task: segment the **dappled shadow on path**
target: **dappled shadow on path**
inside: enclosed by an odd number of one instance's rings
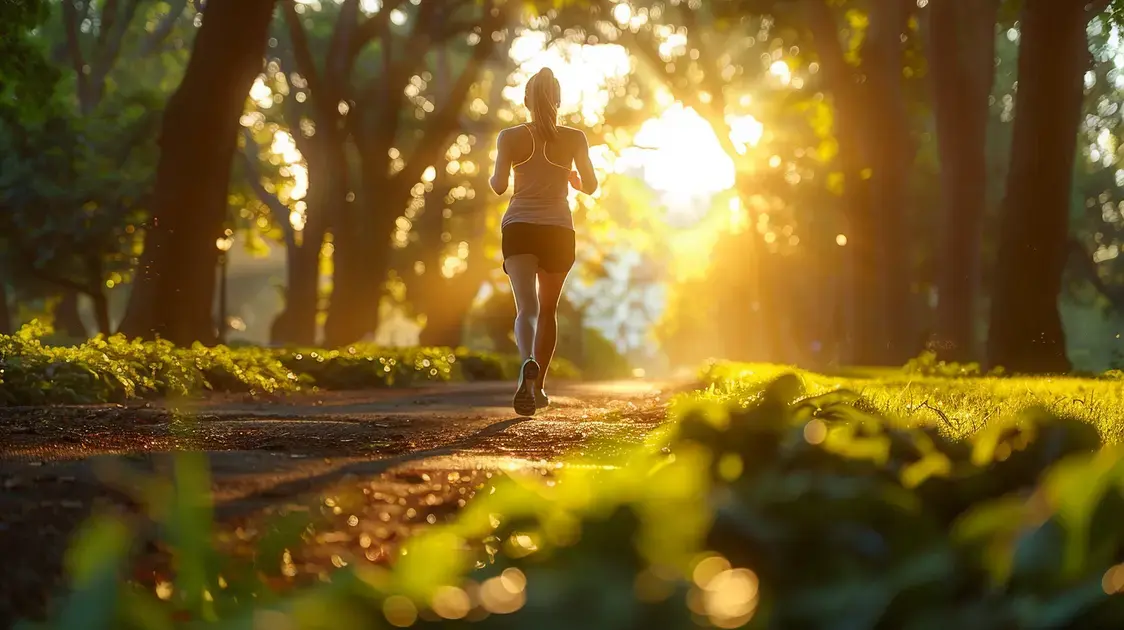
[[[433,457],[452,455],[459,451],[475,448],[488,439],[519,423],[530,420],[524,417],[516,417],[491,424],[463,438],[447,444],[375,460],[365,460],[342,463],[328,470],[286,481],[271,484],[244,495],[226,498],[216,504],[216,517],[222,520],[244,516],[282,499],[316,492],[351,477],[374,477],[400,465]]]

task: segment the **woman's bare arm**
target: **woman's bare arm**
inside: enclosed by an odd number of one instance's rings
[[[507,130],[502,130],[497,139],[497,157],[494,166],[494,171],[489,181],[491,189],[498,195],[503,195],[508,189],[512,164],[508,139],[506,137]]]
[[[590,158],[588,142],[584,132],[578,131],[577,146],[574,160],[578,175],[580,179],[580,187],[574,186],[577,190],[591,196],[598,188],[598,183],[594,169]]]

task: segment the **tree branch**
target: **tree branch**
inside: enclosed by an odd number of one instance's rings
[[[165,15],[150,34],[145,38],[140,47],[140,53],[143,57],[157,52],[173,31],[177,23],[186,9],[188,0],[170,0],[169,12]]]
[[[85,63],[82,52],[79,37],[79,28],[81,19],[73,2],[69,0],[64,0],[62,4],[64,26],[66,34],[66,46],[72,67],[76,74],[78,98],[82,112],[87,114],[90,108],[88,103],[89,97],[88,78],[85,71]],[[87,9],[89,1],[86,5]]]
[[[1085,279],[1100,293],[1109,301],[1115,311],[1124,313],[1124,289],[1108,286],[1098,273],[1092,256],[1082,244],[1074,238],[1070,238],[1070,256],[1078,261],[1078,272]]]
[[[120,147],[120,152],[117,157],[117,168],[124,168],[134,149],[143,142],[145,138],[158,131],[163,117],[163,110],[147,110],[136,123],[129,128],[124,130],[122,134],[125,138]]]
[[[291,0],[283,0],[283,7],[293,49],[294,60],[297,70],[304,78],[307,83],[313,110],[316,114],[315,119],[318,127],[334,126],[338,113],[338,95],[333,95],[316,66],[305,30],[295,9],[295,2]],[[327,127],[317,131],[328,132]]]
[[[506,15],[502,10],[493,15],[494,2],[488,4],[481,26],[480,40],[473,49],[473,53],[453,85],[442,107],[427,121],[423,138],[402,170],[393,177],[393,181],[396,186],[409,188],[419,180],[424,171],[438,159],[441,150],[446,146],[449,136],[456,127],[465,101],[472,86],[476,81],[482,67],[495,49],[495,42],[491,35],[504,26]]]
[[[140,0],[127,0],[122,19],[118,19],[115,0],[110,0],[104,11],[109,12],[112,6],[113,19],[102,24],[108,30],[99,34],[99,44],[93,62],[90,99],[93,106],[97,106],[100,102],[104,93],[106,78],[115,65],[125,34],[133,20],[138,9]],[[112,32],[107,31],[112,27]]]
[[[69,38],[65,38],[56,44],[51,52],[51,58],[53,62],[59,65],[63,65],[67,63],[70,53]],[[89,9],[89,1],[81,3],[81,11],[75,10],[73,6],[69,7],[72,11],[68,12],[74,16],[74,21],[78,26],[85,20],[88,15]],[[63,5],[62,18],[62,23],[64,27],[71,19],[68,15],[67,7]]]
[[[94,294],[92,288],[67,277],[52,274],[40,268],[36,263],[36,257],[33,250],[29,250],[24,242],[13,238],[8,241],[16,250],[23,265],[28,273],[41,280],[79,293],[90,295]]]
[[[359,0],[343,0],[333,30],[324,66],[324,73],[327,81],[338,84],[349,77],[354,57],[344,54],[351,50],[351,42],[358,27],[359,11]]]
[[[707,43],[705,37],[700,36],[700,30],[695,11],[688,9],[685,5],[681,5],[680,9],[689,39],[699,52],[698,64],[703,67],[703,87],[710,96],[710,103],[704,103],[700,97],[695,99],[715,132],[721,145],[731,159],[736,161],[741,154],[730,137],[732,130],[726,118],[726,102],[724,88],[721,82],[714,80],[720,71],[717,57]]]
[[[282,229],[286,245],[290,252],[296,246],[294,230],[290,221],[290,209],[275,196],[268,191],[261,182],[261,172],[258,162],[260,149],[249,128],[242,127],[242,133],[245,144],[241,153],[244,162],[246,179],[260,201],[267,206]]]
[[[119,0],[106,0],[101,10],[100,20],[96,40],[96,49],[100,51],[105,48],[115,26]]]
[[[308,138],[305,137],[301,128],[301,121],[305,114],[305,107],[294,98],[295,94],[291,93],[282,101],[283,117],[287,124],[298,150],[307,158],[310,150]],[[282,71],[288,76],[293,72],[295,63],[290,54],[280,53],[277,59]],[[305,103],[308,103],[307,97]]]
[[[389,23],[390,14],[400,6],[404,0],[384,0],[380,10],[356,28],[348,47],[348,56],[352,62],[369,42],[385,33],[385,29]]]
[[[425,54],[429,44],[431,27],[434,20],[441,18],[436,3],[432,0],[422,2],[413,20],[413,26],[405,44],[403,54],[400,59],[393,55],[388,24],[384,25],[382,51],[384,70],[383,75],[372,79],[363,90],[358,100],[365,103],[375,99],[374,135],[371,139],[373,146],[373,154],[377,158],[370,163],[376,164],[384,158],[380,155],[387,149],[384,145],[396,138],[406,85],[414,71],[425,64]],[[348,117],[361,152],[372,154],[365,139],[361,139],[361,135],[356,127],[360,117]],[[383,170],[380,165],[378,172]]]

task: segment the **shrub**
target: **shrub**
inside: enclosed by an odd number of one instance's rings
[[[358,344],[342,350],[209,347],[198,344],[184,349],[163,341],[128,340],[119,335],[107,338],[100,336],[74,346],[50,346],[43,341],[51,330],[35,321],[11,336],[0,335],[0,405],[25,405],[121,402],[131,399],[167,396],[194,396],[206,391],[261,393],[289,392],[308,387],[331,389],[363,389],[455,380],[515,379],[519,359],[461,349],[429,348],[392,349]],[[577,375],[571,363],[559,360],[552,369],[560,378]]]
[[[325,583],[286,597],[247,595],[260,587],[230,581],[215,589],[217,558],[198,549],[199,534],[173,528],[195,552],[182,554],[175,596],[167,603],[140,589],[115,589],[114,576],[129,537],[123,520],[92,524],[75,553],[75,595],[60,609],[105,627],[170,628],[185,617],[217,621],[209,627],[234,628],[267,619],[274,625],[293,628],[464,625],[465,618],[481,629],[676,629],[705,624],[723,628],[862,628],[939,629],[1120,627],[1123,622],[1124,558],[1124,461],[1118,448],[1101,448],[1097,432],[1087,423],[1030,409],[961,441],[947,438],[922,421],[916,429],[854,407],[855,397],[840,392],[810,396],[800,377],[784,374],[736,402],[704,391],[675,401],[672,422],[657,430],[623,468],[563,467],[551,480],[502,480],[480,491],[454,524],[432,527],[406,542],[397,563],[387,570],[356,559]],[[170,496],[183,507],[157,513],[201,514],[199,496]],[[105,540],[99,555],[89,540]],[[117,592],[116,600],[91,595]]]
[[[918,356],[909,360],[903,368],[904,373],[928,376],[936,376],[948,378],[977,377],[982,375],[980,364],[973,362],[964,364],[939,360],[936,351],[924,351]],[[1000,375],[1000,371],[995,374]]]

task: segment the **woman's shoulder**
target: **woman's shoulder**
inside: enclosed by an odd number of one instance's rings
[[[580,129],[563,125],[558,125],[559,136],[568,140],[578,146],[588,142],[584,131]]]
[[[530,131],[527,127],[526,123],[514,125],[501,129],[500,134],[499,132],[500,137],[509,137],[514,134],[529,133]]]
[[[582,130],[574,127],[563,125],[559,125],[557,128],[560,133],[568,135],[572,137],[585,137],[585,132]]]

